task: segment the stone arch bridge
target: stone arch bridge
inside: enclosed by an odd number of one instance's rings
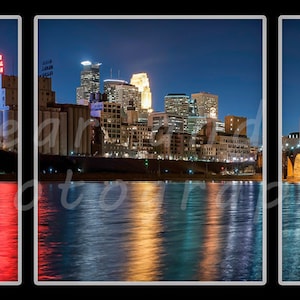
[[[286,170],[285,175],[287,179],[291,179],[298,180],[300,181],[300,150],[296,150],[291,154],[286,156],[286,166],[285,164]]]

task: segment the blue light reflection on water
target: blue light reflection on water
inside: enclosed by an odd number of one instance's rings
[[[71,185],[63,200],[62,186],[58,183],[41,183],[39,189],[39,253],[38,260],[39,280],[104,281],[262,281],[262,182],[204,182],[200,181],[172,182],[130,182],[116,181],[114,182],[86,182],[81,185],[75,182]]]
[[[282,187],[282,242],[282,281],[300,281],[300,214],[300,183],[291,183],[283,182]]]

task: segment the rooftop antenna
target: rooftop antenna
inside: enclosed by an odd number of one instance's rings
[[[118,70],[118,79],[120,79],[120,70]]]
[[[110,76],[112,80],[112,68],[110,68]]]

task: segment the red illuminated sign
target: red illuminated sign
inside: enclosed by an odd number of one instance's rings
[[[4,55],[0,54],[0,74],[3,74],[4,73],[4,69],[3,56]]]

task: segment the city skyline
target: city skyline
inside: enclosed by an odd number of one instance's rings
[[[281,102],[282,113],[280,117],[282,118],[282,135],[286,136],[293,132],[300,132],[300,116],[298,103],[300,98],[299,80],[300,76],[300,64],[299,66],[300,58],[300,18],[296,16],[281,16],[284,18],[280,20],[282,27],[282,31],[278,33],[281,35],[282,43],[280,60],[281,60],[282,71],[279,67],[279,70],[282,80],[279,84],[282,86],[282,95],[278,95],[283,98]]]
[[[3,56],[3,61],[5,69],[4,68],[4,73],[8,75],[13,75],[18,76],[18,19],[14,16],[0,16],[0,33],[1,39],[0,48],[0,52]]]
[[[248,121],[249,136],[254,144],[261,144],[263,81],[263,27],[262,18],[232,18],[228,17],[208,18],[188,18],[166,17],[148,19],[143,16],[139,19],[130,17],[118,19],[111,18],[99,19],[90,17],[86,18],[45,16],[45,19],[38,16],[38,43],[38,74],[44,61],[51,59],[53,63],[52,89],[56,92],[56,102],[61,103],[76,103],[76,87],[80,85],[81,60],[89,60],[94,63],[100,62],[100,89],[103,93],[103,80],[112,78],[125,80],[129,82],[132,75],[136,73],[144,72],[148,74],[152,96],[152,104],[154,111],[164,111],[164,97],[171,93],[182,93],[189,96],[193,93],[208,92],[219,96],[219,119],[223,122],[226,115],[234,115],[246,117]]]

